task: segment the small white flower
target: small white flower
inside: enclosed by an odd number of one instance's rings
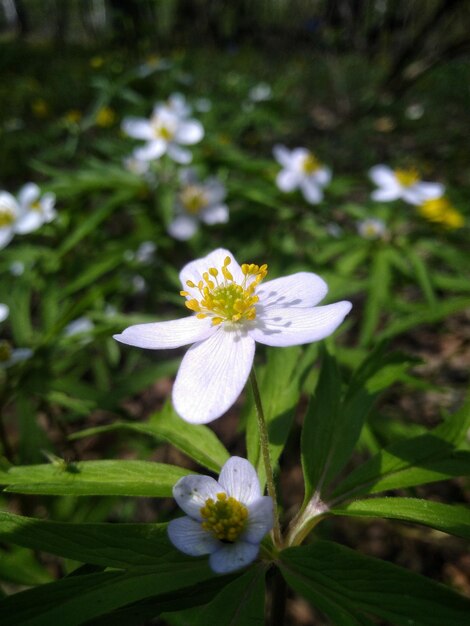
[[[14,196],[7,192],[1,190],[0,195],[0,249],[6,247],[12,239],[15,233],[15,224],[19,214],[20,210],[18,203],[14,197]]]
[[[369,175],[371,179],[379,188],[371,193],[371,198],[376,201],[387,202],[401,199],[410,204],[415,205],[419,205],[427,200],[441,197],[444,193],[445,187],[439,183],[422,182],[416,169],[399,169],[393,170],[389,167],[385,165],[376,165],[369,170]]]
[[[149,172],[150,166],[149,161],[146,161],[136,158],[134,154],[123,159],[123,165],[126,170],[137,176],[145,176]]]
[[[132,286],[134,293],[139,294],[145,293],[147,290],[147,282],[143,276],[139,275],[134,275],[132,278]]]
[[[359,235],[365,239],[372,240],[384,238],[387,232],[386,226],[384,222],[377,218],[368,218],[363,220],[358,223],[357,228]]]
[[[260,82],[249,90],[248,97],[253,102],[260,102],[270,100],[272,97],[272,90],[269,84],[264,82]]]
[[[192,145],[198,143],[204,135],[204,130],[200,122],[192,119],[188,119],[182,115],[182,105],[174,102],[172,106],[158,104],[154,109],[150,120],[142,118],[127,118],[123,120],[122,127],[123,131],[131,137],[147,141],[145,146],[134,151],[135,159],[147,161],[157,159],[166,154],[176,162],[183,164],[191,163],[192,157],[191,152],[181,147],[183,145]]]
[[[276,183],[279,189],[284,192],[290,192],[299,188],[307,202],[314,204],[321,202],[323,195],[323,188],[331,181],[331,170],[319,162],[313,153],[305,148],[296,148],[291,151],[281,145],[276,145],[273,150],[274,156],[283,169],[277,174]]]
[[[177,413],[189,423],[207,423],[219,417],[233,405],[245,385],[253,363],[256,342],[271,346],[283,347],[308,343],[323,339],[335,331],[351,308],[351,302],[344,301],[323,306],[316,306],[325,296],[328,289],[326,284],[317,274],[301,272],[260,284],[267,274],[267,265],[244,264],[240,266],[228,250],[217,249],[205,257],[189,263],[179,272],[183,289],[179,294],[185,298],[185,305],[193,314],[182,319],[131,326],[115,337],[119,342],[138,347],[152,349],[178,348],[188,344],[194,344],[184,356],[173,387],[172,400]]]
[[[65,337],[69,337],[89,333],[93,330],[94,326],[93,322],[89,319],[85,317],[81,317],[72,321],[66,325],[63,332]]]
[[[174,499],[188,516],[172,520],[168,526],[168,537],[176,548],[186,554],[193,556],[209,555],[209,565],[214,572],[223,574],[235,571],[254,561],[258,555],[260,542],[273,527],[273,503],[271,497],[262,495],[258,478],[253,466],[245,459],[238,457],[231,457],[224,465],[217,481],[209,476],[193,475],[185,476],[177,482],[173,489]]]
[[[6,304],[0,303],[0,323],[4,321],[8,318],[10,311],[9,307]]]
[[[25,265],[23,262],[19,261],[14,261],[10,264],[9,269],[10,273],[14,276],[20,276],[24,273],[25,269]]]
[[[21,234],[26,234],[35,231],[45,223],[49,223],[56,217],[55,204],[55,195],[52,193],[45,193],[42,197],[40,189],[35,183],[28,183],[22,187],[18,194],[18,199],[20,210],[19,215],[14,227],[16,233]]]
[[[145,241],[140,244],[135,254],[135,259],[138,263],[145,264],[150,264],[154,257],[157,247],[157,245],[152,241]]]
[[[228,222],[229,212],[227,205],[222,202],[226,195],[225,186],[216,178],[210,178],[200,183],[193,169],[183,169],[180,174],[180,179],[182,186],[176,202],[174,220],[169,224],[168,231],[171,236],[179,240],[188,240],[195,234],[199,220],[209,225]]]

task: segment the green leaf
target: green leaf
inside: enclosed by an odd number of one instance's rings
[[[4,626],[44,626],[48,624],[59,624],[63,626],[77,626],[97,617],[126,605],[154,595],[157,589],[161,595],[178,589],[183,596],[184,589],[201,581],[209,579],[214,576],[205,561],[188,557],[183,559],[175,553],[175,560],[162,563],[156,572],[106,572],[84,575],[73,576],[7,597],[0,602],[0,623]]]
[[[389,298],[389,293],[391,278],[389,251],[385,248],[377,251],[372,261],[372,266],[370,272],[369,286],[366,303],[363,315],[363,321],[360,333],[359,344],[363,346],[369,345],[373,338],[379,323],[381,314]]]
[[[43,566],[40,565],[31,550],[18,547],[14,547],[7,550],[0,548],[0,579],[6,581],[21,585],[32,586],[52,581],[52,577]],[[0,523],[0,538],[1,536],[1,521]]]
[[[126,430],[148,435],[159,441],[165,441],[173,445],[188,456],[204,467],[217,472],[228,459],[230,455],[213,431],[203,425],[194,425],[184,421],[176,413],[171,404],[167,403],[161,411],[153,414],[147,423],[116,423],[109,426],[89,429],[74,434],[73,438],[78,438],[116,430]]]
[[[59,460],[50,464],[11,467],[7,472],[0,472],[0,485],[8,485],[4,491],[18,493],[52,495],[72,495],[76,496],[95,495],[144,496],[151,497],[171,497],[173,485],[183,476],[189,474],[188,470],[169,465],[142,461],[114,461],[110,460],[69,463]]]
[[[332,495],[335,501],[388,490],[413,486],[446,479],[455,476],[469,475],[470,471],[470,452],[456,450],[455,444],[461,441],[470,426],[470,404],[468,401],[462,408],[433,431],[420,436],[394,443],[380,451],[365,463],[353,470],[338,486]]]
[[[470,508],[458,505],[452,505],[414,498],[392,497],[384,498],[371,498],[364,500],[357,500],[342,507],[335,507],[329,511],[335,515],[377,517],[381,517],[419,523],[451,534],[470,539]]]
[[[426,265],[422,258],[411,248],[407,248],[406,253],[414,270],[417,281],[421,288],[429,306],[434,307],[437,301],[431,279]]]
[[[307,546],[287,549],[281,553],[280,569],[288,584],[295,590],[323,611],[337,624],[348,626],[362,622],[351,618],[349,614],[355,615],[360,614],[373,615],[398,626],[443,626],[461,626],[467,622],[470,609],[470,600],[431,580],[390,563],[366,556],[330,541],[318,541]],[[345,612],[339,618],[339,607]]]
[[[275,467],[285,445],[292,424],[295,407],[300,396],[302,382],[307,368],[312,362],[316,355],[317,347],[313,347],[304,351],[298,346],[280,350],[272,349],[267,351],[267,361],[265,367],[260,369],[258,382],[264,413],[268,428],[270,453],[272,462]],[[261,483],[265,482],[265,472],[259,442],[259,436],[256,409],[252,398],[248,407],[247,426],[247,453],[248,459],[257,470]]]
[[[184,612],[182,622],[191,626],[207,626],[212,623],[218,626],[262,626],[265,622],[264,612],[265,598],[265,566],[255,566],[224,587],[209,604]]]
[[[86,524],[63,523],[20,516],[0,511],[0,540],[82,562],[116,568],[140,569],[154,567],[175,552],[167,537],[167,524],[126,524],[108,523]]]

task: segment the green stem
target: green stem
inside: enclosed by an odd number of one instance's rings
[[[269,442],[268,431],[263,409],[258,385],[254,369],[253,367],[250,374],[250,381],[252,386],[258,420],[259,433],[260,437],[260,446],[262,453],[266,476],[268,494],[272,498],[273,504],[274,514],[273,537],[275,546],[281,548],[282,544],[282,540],[279,521],[278,510],[278,506],[272,466],[269,449]]]

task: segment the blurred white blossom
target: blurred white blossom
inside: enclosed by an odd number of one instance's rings
[[[323,188],[331,181],[331,170],[320,162],[313,153],[305,148],[300,147],[290,150],[282,145],[276,145],[273,150],[274,156],[283,169],[277,174],[276,183],[279,189],[284,192],[290,192],[296,189],[300,189],[306,201],[312,204],[316,204],[322,201],[323,195]]]
[[[14,227],[15,233],[22,234],[26,234],[35,231],[45,223],[49,223],[56,217],[55,204],[55,195],[52,193],[46,193],[42,195],[39,187],[34,183],[28,183],[20,189],[18,196],[18,200],[20,211]]]
[[[370,179],[379,187],[370,194],[373,200],[381,202],[388,202],[401,199],[410,204],[415,205],[420,205],[427,200],[441,197],[444,193],[445,187],[439,183],[425,182],[421,181],[418,171],[415,169],[402,169],[400,168],[393,170],[388,166],[380,164],[373,167],[369,170]]]

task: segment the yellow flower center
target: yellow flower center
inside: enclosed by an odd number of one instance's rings
[[[451,203],[444,197],[431,199],[424,202],[418,209],[419,213],[428,220],[442,225],[447,228],[452,229],[461,228],[465,222],[463,215],[453,207]]]
[[[259,299],[255,292],[258,285],[267,275],[268,265],[243,264],[241,267],[244,277],[241,284],[236,283],[228,268],[231,263],[231,258],[227,256],[220,271],[213,267],[203,274],[203,280],[199,281],[197,285],[191,280],[186,281],[186,285],[192,289],[197,288],[200,295],[199,299],[191,297],[191,293],[182,290],[179,295],[188,298],[185,303],[187,308],[195,312],[200,320],[212,316],[212,324],[217,325],[223,322],[230,322],[234,323],[244,320],[253,321],[256,317],[256,310],[255,306]]]
[[[180,195],[181,202],[186,210],[187,211],[192,214],[198,214],[202,208],[207,205],[207,198],[205,194],[203,189],[199,186],[195,185],[187,185],[183,190]]]
[[[30,205],[31,210],[42,212],[42,208],[39,200],[37,200]]]
[[[204,505],[200,510],[201,516],[206,520],[202,522],[202,527],[213,534],[213,536],[221,541],[232,543],[236,541],[244,529],[248,515],[248,509],[233,497],[229,497],[224,493],[218,493],[216,502],[211,498],[207,499]]]
[[[319,160],[311,153],[304,157],[302,164],[302,170],[306,175],[310,175],[316,172],[320,168],[321,164]]]
[[[8,361],[11,357],[12,351],[9,342],[8,342],[4,340],[0,341],[0,362],[4,362]]]
[[[174,135],[174,131],[164,124],[159,120],[154,120],[154,122],[152,123],[154,134],[157,139],[161,139],[165,141],[171,141]]]
[[[14,221],[14,215],[12,211],[7,207],[1,207],[0,205],[0,228],[2,228],[10,226]]]
[[[400,184],[405,187],[409,187],[417,183],[420,179],[418,171],[414,167],[409,169],[395,169],[395,175]]]

